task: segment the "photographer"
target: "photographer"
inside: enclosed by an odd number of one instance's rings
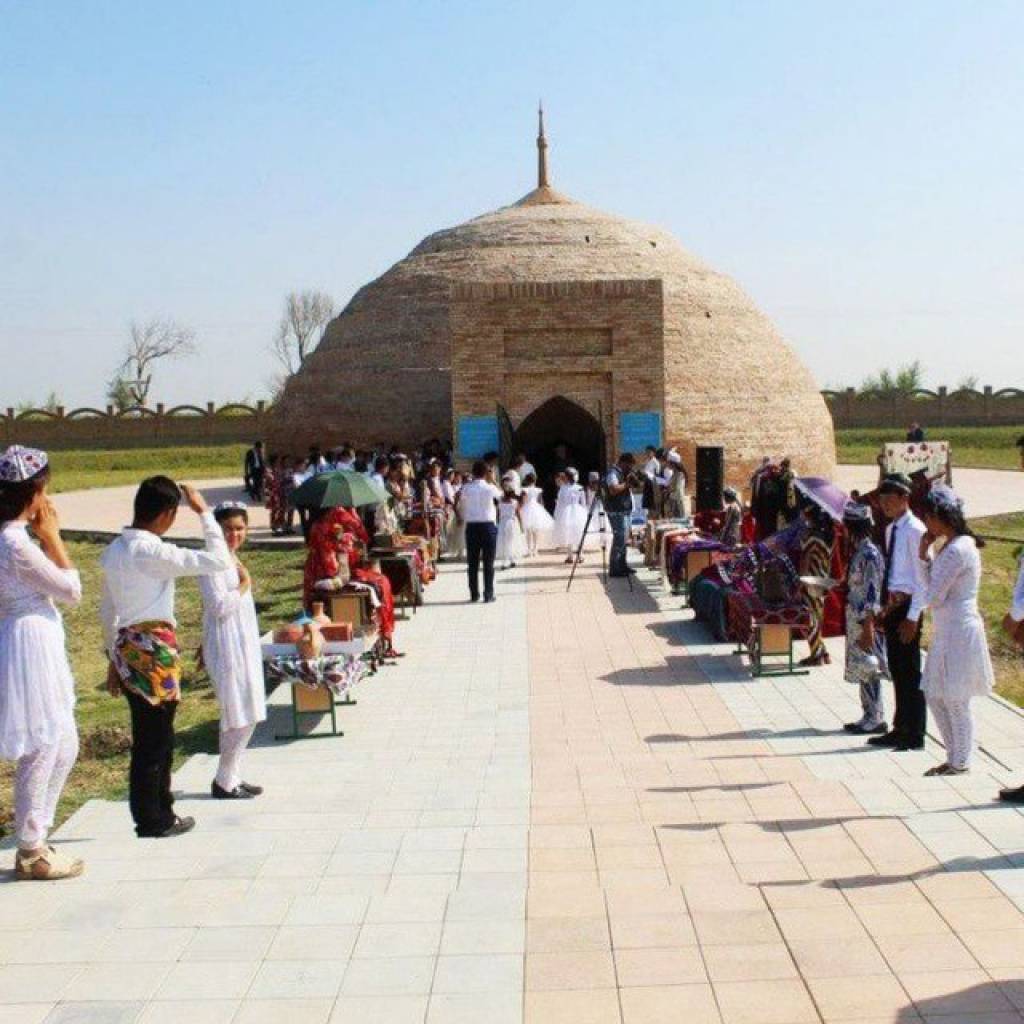
[[[629,519],[632,509],[632,501],[630,491],[630,479],[636,461],[631,453],[623,453],[619,457],[616,465],[610,468],[605,479],[607,494],[605,509],[609,519],[612,533],[612,544],[609,559],[609,576],[616,577],[627,576],[633,572],[627,565],[626,541]]]

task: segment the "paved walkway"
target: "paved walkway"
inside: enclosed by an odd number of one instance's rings
[[[64,492],[53,496],[63,525],[68,530],[80,533],[115,535],[131,520],[133,499],[137,486],[131,485]],[[263,506],[252,502],[237,477],[188,481],[201,490],[211,507],[225,500],[244,501],[249,507],[250,537],[256,544],[290,543],[301,544],[301,537],[277,539],[272,537],[267,509]],[[202,539],[196,517],[188,509],[182,508],[168,536],[173,539]]]
[[[284,724],[281,705],[245,773],[268,788],[263,798],[242,804],[214,804],[206,798],[213,758],[194,756],[177,778],[182,810],[200,820],[195,833],[173,841],[135,841],[124,804],[91,803],[62,828],[60,839],[89,860],[84,878],[56,886],[11,884],[0,892],[0,1022],[112,1022],[440,1024],[783,1024],[912,1021],[1000,1024],[1024,1019],[1024,818],[1016,809],[992,804],[995,787],[1024,767],[1024,717],[996,701],[984,702],[980,734],[984,752],[970,777],[922,779],[941,752],[931,739],[926,751],[900,755],[870,751],[837,730],[854,712],[855,692],[832,666],[809,677],[751,681],[739,659],[708,639],[648,573],[631,593],[620,579],[605,589],[590,565],[566,595],[564,566],[547,561],[501,575],[496,605],[465,604],[461,571],[447,568],[402,633],[409,658],[362,684],[357,705],[342,711],[345,737],[277,745],[269,736]]]

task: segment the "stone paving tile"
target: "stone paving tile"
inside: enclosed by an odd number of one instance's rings
[[[201,827],[169,848],[133,839],[123,804],[93,802],[77,812],[57,838],[89,859],[87,876],[59,888],[11,886],[0,889],[0,1022],[51,1020],[245,1022],[275,1020],[445,1024],[486,1020],[573,1024],[674,1021],[759,1024],[944,1020],[944,1024],[1024,1019],[1024,882],[1014,868],[1024,814],[991,804],[994,788],[1013,774],[983,753],[975,776],[950,782],[920,776],[942,754],[931,739],[925,752],[906,757],[866,751],[837,728],[856,704],[837,664],[800,679],[749,679],[741,661],[715,644],[645,572],[632,593],[585,566],[566,597],[562,566],[544,560],[502,577],[496,606],[463,604],[461,571],[444,570],[423,611],[406,621],[408,659],[363,685],[356,705],[343,710],[346,737],[309,744],[257,744],[249,768],[268,793],[245,807],[218,807],[203,799],[216,759],[194,756],[175,777],[183,812],[196,814]],[[986,702],[978,718],[984,745],[1015,770],[1024,768],[1024,716]],[[143,969],[134,970],[138,948],[148,950]]]

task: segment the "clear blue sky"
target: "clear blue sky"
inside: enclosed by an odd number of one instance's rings
[[[168,314],[197,329],[202,356],[163,369],[153,396],[169,402],[260,395],[274,368],[267,348],[288,290],[321,287],[341,304],[431,231],[512,201],[533,185],[536,100],[545,97],[553,184],[591,206],[662,225],[710,264],[736,277],[801,353],[822,384],[854,382],[876,368],[920,357],[934,385],[977,375],[982,383],[1024,385],[1024,155],[1023,3],[1018,0],[887,2],[688,2],[640,3],[240,2],[0,2],[0,406],[57,392],[68,404],[100,403],[131,319]]]

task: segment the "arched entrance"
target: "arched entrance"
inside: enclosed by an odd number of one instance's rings
[[[570,466],[579,470],[582,484],[586,482],[586,476],[589,471],[603,469],[605,436],[599,420],[578,404],[562,396],[556,396],[545,402],[526,417],[514,432],[512,442],[512,453],[524,453],[537,470],[540,484],[544,489],[546,498],[553,498],[554,491],[552,479],[555,472]]]

